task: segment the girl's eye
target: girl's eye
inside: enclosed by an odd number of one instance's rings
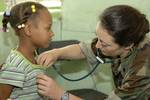
[[[49,27],[47,27],[46,30],[48,31],[52,28]]]

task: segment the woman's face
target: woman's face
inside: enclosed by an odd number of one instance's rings
[[[115,57],[119,56],[124,52],[124,48],[120,46],[116,43],[115,44],[114,39],[110,34],[109,36],[108,32],[101,26],[100,25],[98,22],[96,29],[96,34],[98,38],[98,42],[96,44],[96,48],[99,48],[101,50],[102,54],[104,54],[106,56]]]
[[[47,10],[41,10],[39,15],[38,15],[37,19],[34,20],[39,22],[34,22],[38,24],[34,26],[32,28],[32,34],[31,39],[33,44],[37,47],[44,47],[44,48],[49,46],[49,42],[53,39],[52,38],[54,35],[51,29],[52,23],[52,18],[50,14]]]

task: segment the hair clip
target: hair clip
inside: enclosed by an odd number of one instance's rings
[[[5,12],[6,16],[10,16],[10,10],[6,10]]]
[[[35,13],[36,11],[35,5],[31,5],[32,12]]]
[[[25,24],[20,24],[22,25],[18,25],[17,28],[20,29],[25,27]]]

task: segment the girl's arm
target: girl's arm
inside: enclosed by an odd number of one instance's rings
[[[13,86],[5,84],[0,84],[0,100],[7,100],[9,98],[13,88]]]

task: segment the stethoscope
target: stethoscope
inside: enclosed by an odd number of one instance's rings
[[[64,79],[68,81],[78,81],[82,80],[86,78],[94,72],[99,65],[100,64],[112,63],[111,59],[110,61],[103,61],[105,60],[101,59],[100,54],[100,49],[96,49],[96,56],[97,62],[94,66],[92,70],[87,74],[81,77],[76,79],[72,79],[65,76],[59,71],[57,69],[55,65],[52,65],[55,71]]]

